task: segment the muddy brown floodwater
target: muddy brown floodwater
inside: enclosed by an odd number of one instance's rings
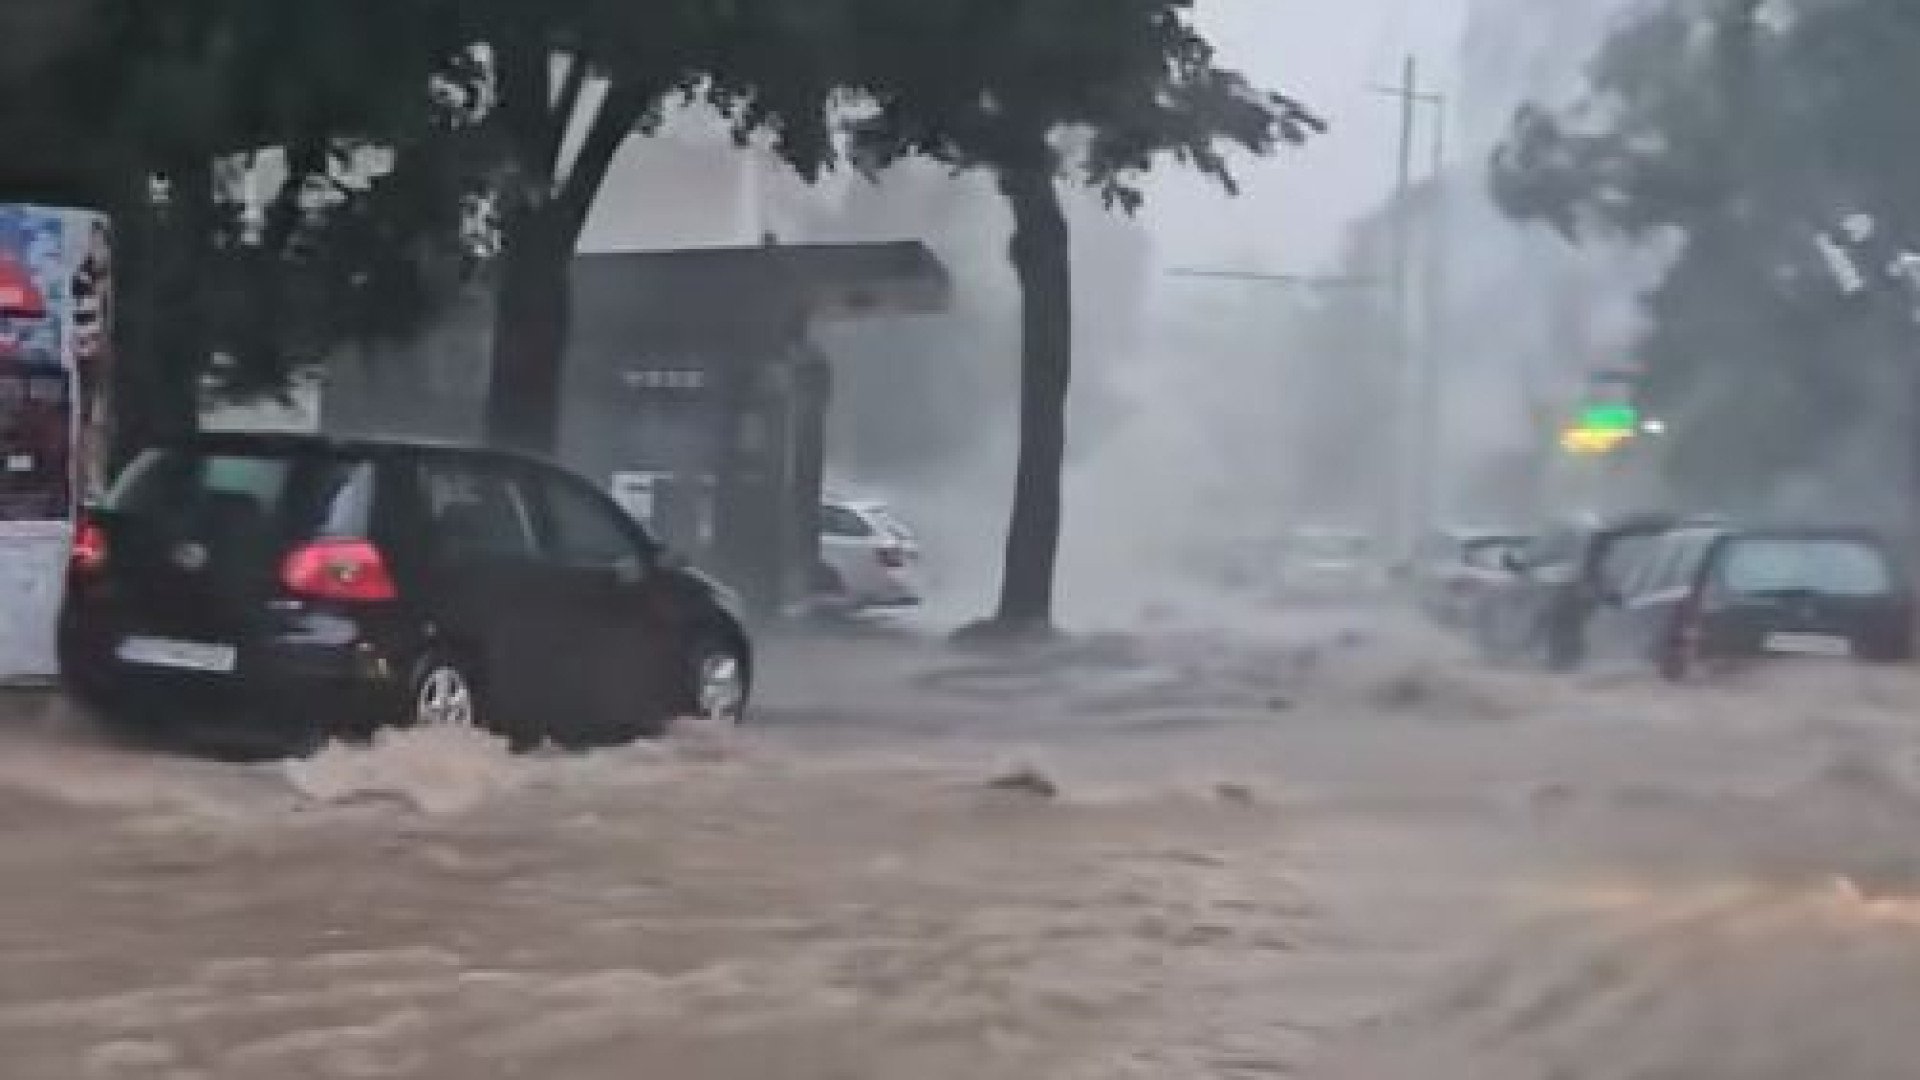
[[[760,723],[740,736],[690,729],[661,747],[512,760],[481,738],[413,735],[291,766],[236,767],[131,754],[99,744],[55,708],[0,698],[0,1077],[33,1080],[566,1077],[743,1080],[1330,1077],[1339,1080],[1785,1080],[1913,1077],[1920,1042],[1920,795],[1913,779],[1920,684],[1910,672],[1824,667],[1754,672],[1680,690],[1632,674],[1562,681],[1481,668],[1416,627],[1374,614],[1349,625],[1094,637],[1021,659],[966,656],[903,631],[772,640]]]

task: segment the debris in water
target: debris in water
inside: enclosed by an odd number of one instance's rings
[[[1061,793],[1059,786],[1053,779],[1032,766],[1021,766],[988,782],[989,789],[1027,794],[1049,799],[1058,797]]]
[[[1434,695],[1433,688],[1421,672],[1408,672],[1390,679],[1378,687],[1374,696],[1376,704],[1383,708],[1395,711],[1406,711],[1416,709],[1430,702]]]
[[[1216,785],[1214,790],[1217,797],[1223,801],[1241,805],[1253,805],[1258,802],[1257,795],[1250,785],[1239,782],[1223,782]]]
[[[1578,798],[1578,792],[1572,784],[1562,781],[1543,783],[1528,795],[1528,802],[1535,812],[1546,814],[1554,814],[1566,811],[1574,805]]]

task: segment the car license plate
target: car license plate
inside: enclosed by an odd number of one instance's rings
[[[237,649],[230,645],[207,644],[146,637],[129,637],[120,644],[116,654],[122,661],[133,665],[212,674],[230,674],[237,667]]]
[[[1852,654],[1851,642],[1846,638],[1829,635],[1798,633],[1777,633],[1768,636],[1763,644],[1768,652],[1788,655],[1826,657],[1846,657]]]

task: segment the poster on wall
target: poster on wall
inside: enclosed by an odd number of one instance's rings
[[[107,373],[110,369],[113,282],[111,229],[105,216],[82,210],[0,204],[0,681],[54,675],[53,633],[77,504],[98,492],[103,476]]]

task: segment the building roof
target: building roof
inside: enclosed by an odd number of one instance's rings
[[[672,322],[698,318],[724,298],[736,318],[744,306],[778,297],[798,297],[807,314],[819,319],[941,313],[951,303],[951,278],[944,264],[919,240],[865,243],[809,243],[582,254],[576,258],[576,287],[595,292],[612,287],[626,293],[628,302],[652,313],[648,321]]]

